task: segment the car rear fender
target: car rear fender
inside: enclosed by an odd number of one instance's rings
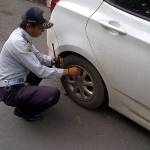
[[[95,61],[94,55],[87,53],[82,49],[79,47],[78,47],[71,45],[63,45],[57,48],[59,49],[55,50],[57,51],[57,55],[65,57],[69,55],[77,55],[84,58],[85,59],[91,63],[96,69],[99,73],[103,80],[107,89],[107,91],[108,91],[110,83],[109,85],[109,81],[106,76],[103,70],[102,71],[102,67],[96,62],[98,61]]]

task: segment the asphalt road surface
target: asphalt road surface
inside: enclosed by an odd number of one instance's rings
[[[117,150],[150,150],[150,136],[149,132],[126,118],[111,109],[92,111],[87,110],[80,107],[73,102],[67,97],[63,94],[65,93],[59,81],[55,80],[44,80],[42,84],[57,86],[62,92],[60,102],[54,107],[45,112],[44,113],[45,119],[40,122],[29,123],[13,115],[13,108],[6,106],[2,103],[0,105],[0,150]],[[23,0],[0,0],[0,48],[7,39],[12,30],[16,28],[20,22],[20,18],[23,12],[28,8],[32,6],[38,6],[44,9],[47,17],[49,16],[47,8],[39,4],[38,4]],[[43,36],[33,41],[39,50],[47,54],[46,38],[46,34],[43,34]]]

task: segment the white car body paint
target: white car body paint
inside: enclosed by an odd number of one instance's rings
[[[109,4],[100,0],[90,1],[92,0],[61,0],[57,5],[54,10],[51,17],[51,21],[54,23],[54,27],[48,30],[47,35],[47,43],[50,51],[50,55],[53,57],[52,49],[51,44],[55,43],[56,52],[58,55],[64,52],[74,52],[82,56],[91,62],[95,68],[99,71],[106,85],[108,91],[109,99],[109,106],[133,120],[149,130],[150,130],[150,91],[150,79],[149,81],[150,73],[150,26],[150,22],[130,14],[112,6]],[[106,28],[106,24],[114,29]]]

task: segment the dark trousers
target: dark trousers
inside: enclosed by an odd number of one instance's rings
[[[22,85],[18,85],[12,86],[10,91],[5,90],[4,88],[0,88],[0,97],[4,102],[6,105],[16,107],[20,109],[24,114],[29,115],[36,115],[52,106],[58,102],[60,96],[60,92],[57,88],[46,86],[38,86],[42,79],[38,78],[37,76],[32,73],[30,73],[27,78],[27,82],[31,85],[30,86]]]

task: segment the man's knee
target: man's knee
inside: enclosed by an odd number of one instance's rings
[[[38,90],[38,94],[36,94],[35,95],[36,97],[33,98],[37,100],[35,101],[34,99],[34,104],[35,102],[38,106],[39,104],[46,105],[52,105],[57,103],[59,99],[60,95],[60,91],[56,88],[54,87],[50,87],[42,86],[44,87],[39,87]],[[38,95],[38,97],[36,96]]]

